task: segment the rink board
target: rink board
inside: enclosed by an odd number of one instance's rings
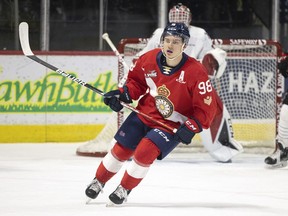
[[[92,140],[99,132],[107,122],[112,111],[103,102],[103,97],[95,92],[78,84],[67,78],[35,62],[24,56],[22,52],[0,52],[0,143],[31,142],[74,142]],[[34,52],[38,57],[51,64],[103,91],[106,92],[116,87],[118,66],[117,58],[113,52]]]

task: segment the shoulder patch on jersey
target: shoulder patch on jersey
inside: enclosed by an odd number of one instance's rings
[[[204,103],[208,105],[210,105],[212,102],[212,96],[206,96],[208,97],[204,98]]]

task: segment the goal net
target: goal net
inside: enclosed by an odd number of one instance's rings
[[[245,151],[253,150],[258,153],[267,152],[271,152],[271,148],[275,148],[275,137],[277,133],[277,127],[278,117],[281,106],[281,101],[283,86],[283,79],[279,74],[276,67],[278,59],[282,55],[282,50],[280,44],[274,41],[259,39],[254,40],[244,39],[232,39],[228,40],[214,39],[213,43],[215,47],[219,47],[227,52],[227,66],[223,75],[218,79],[211,79],[213,85],[226,107],[231,116],[232,125],[235,139],[243,145]],[[125,111],[118,113],[114,112],[110,119],[104,128],[95,139],[81,146],[77,150],[77,154],[87,156],[101,156],[105,155],[113,143],[113,137],[119,127],[130,111]],[[117,49],[129,66],[136,54],[146,46],[148,39],[138,38],[121,39]],[[193,139],[193,145],[186,145],[180,144],[174,151],[205,151],[202,147],[200,135],[196,135]],[[118,61],[118,79],[122,78],[125,72],[122,64]]]

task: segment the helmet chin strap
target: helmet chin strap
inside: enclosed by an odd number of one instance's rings
[[[163,45],[162,48],[162,52],[165,58],[171,61],[175,60],[176,59],[181,55],[182,55],[182,54],[184,51],[185,42],[182,46],[181,50],[182,48],[182,50],[178,55],[172,58],[167,57],[165,54],[164,50],[163,49]]]

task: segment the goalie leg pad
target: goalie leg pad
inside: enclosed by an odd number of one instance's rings
[[[226,162],[230,160],[237,155],[243,152],[243,148],[241,144],[236,141],[233,137],[233,131],[230,116],[225,106],[224,106],[221,101],[219,97],[217,101],[218,103],[218,110],[216,115],[209,129],[204,130],[200,133],[203,144],[205,148],[213,158],[221,162]]]
[[[222,143],[218,140],[214,140],[216,141],[212,142],[210,129],[206,129],[208,130],[204,130],[200,133],[203,144],[203,145],[212,158],[220,162],[227,162],[231,160],[234,157],[238,155],[243,152],[243,148],[242,145],[232,138],[229,139],[229,143],[225,143],[225,144]]]

